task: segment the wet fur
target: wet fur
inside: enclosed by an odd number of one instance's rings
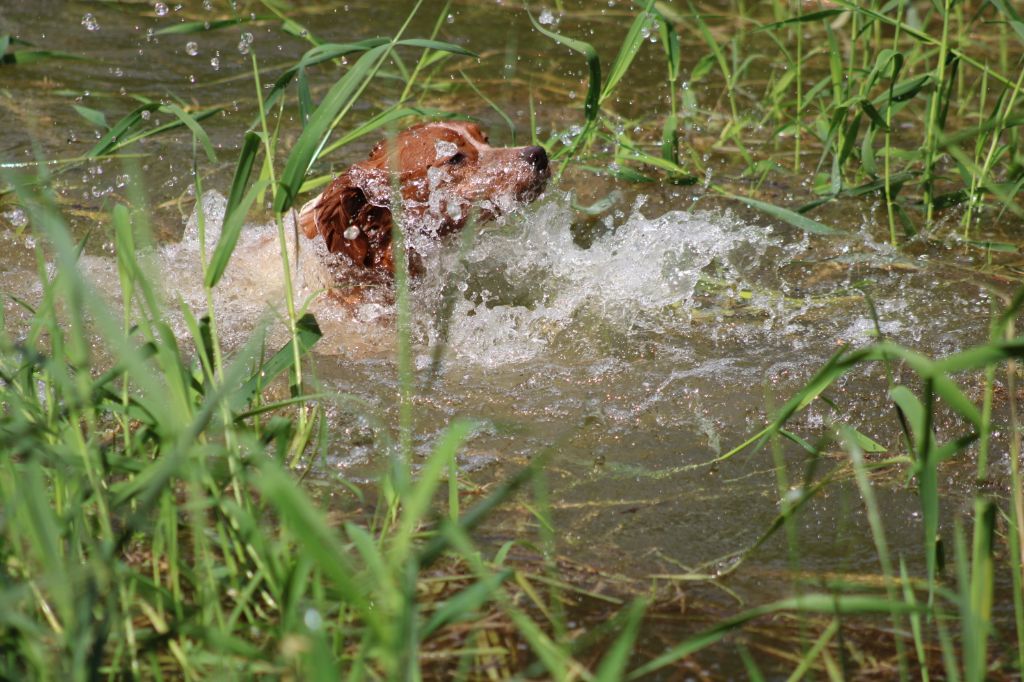
[[[549,178],[548,159],[542,147],[491,147],[479,126],[466,122],[437,122],[418,125],[376,145],[366,160],[355,164],[335,179],[321,195],[302,206],[298,220],[303,234],[314,242],[327,271],[325,284],[332,293],[340,294],[363,285],[391,282],[394,274],[392,194],[401,194],[401,214],[407,229],[434,238],[462,229],[472,214],[487,221],[537,197]],[[415,251],[409,251],[410,271],[415,275],[423,268]]]

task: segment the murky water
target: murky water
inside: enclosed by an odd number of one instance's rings
[[[481,421],[461,458],[478,482],[502,477],[544,449],[554,448],[550,472],[555,519],[564,554],[614,570],[633,574],[672,573],[750,546],[779,512],[779,486],[771,449],[745,453],[713,467],[702,466],[748,437],[843,344],[865,344],[876,336],[863,290],[871,293],[884,335],[928,354],[946,354],[986,339],[991,292],[1007,285],[978,275],[977,263],[933,243],[896,251],[884,244],[879,206],[850,201],[825,219],[848,232],[842,237],[813,237],[692,188],[637,186],[584,176],[553,184],[538,202],[496,223],[483,226],[464,255],[453,242],[426,254],[427,274],[414,289],[417,449],[423,454],[450,419],[465,415]],[[0,4],[0,25],[39,47],[92,55],[94,61],[49,61],[0,69],[0,161],[8,164],[76,157],[93,145],[98,133],[72,109],[75,104],[106,111],[109,123],[135,106],[131,93],[225,108],[203,123],[221,157],[216,165],[200,161],[209,231],[218,226],[238,144],[254,114],[249,54],[254,48],[270,82],[277,66],[293,62],[310,44],[263,23],[198,34],[157,36],[150,32],[186,20],[220,17],[199,7],[167,7],[43,1]],[[579,117],[585,64],[532,32],[517,4],[461,2],[442,23],[441,37],[480,51],[484,59],[462,66],[516,122],[520,142],[527,137],[530,85],[542,135]],[[393,311],[378,302],[347,310],[320,298],[310,304],[326,333],[315,358],[316,378],[325,388],[369,402],[386,429],[397,423]],[[193,211],[191,138],[177,133],[138,145],[138,180],[149,190],[157,244],[150,258],[170,300],[203,306]],[[276,227],[255,222],[247,226],[236,259],[216,296],[221,332],[229,346],[239,347],[261,320],[268,323],[270,344],[283,343],[283,290]],[[877,572],[877,562],[858,497],[849,484],[835,484],[801,515],[799,542],[803,568]],[[96,230],[83,265],[100,290],[114,298],[117,276],[101,222],[109,202],[126,200],[127,166],[118,159],[75,166],[56,178],[77,235]],[[848,422],[892,449],[898,447],[898,424],[887,403],[883,368],[870,367],[828,393],[836,407],[814,406],[791,426],[812,441],[834,421]],[[342,42],[394,31],[409,3],[351,3],[349,12],[312,5],[301,18],[321,39]],[[370,476],[379,460],[372,423],[342,405],[332,407],[330,466],[349,476]],[[922,539],[916,494],[896,476],[879,490],[891,546],[914,562]],[[32,298],[32,243],[16,207],[0,204],[4,243],[0,263],[5,290]],[[458,71],[437,76],[427,103],[478,115],[499,144],[513,141],[499,117],[467,88],[450,90]],[[559,28],[568,32],[583,26],[605,54],[615,53],[627,11],[610,2],[611,11],[571,14]],[[759,552],[732,584],[757,595],[774,596],[764,575],[791,566],[781,535]],[[622,113],[661,102],[662,66],[642,52]],[[426,378],[442,330],[437,313],[447,281],[457,288],[440,375],[430,386]],[[582,240],[573,197],[599,198],[614,193],[619,198]],[[394,86],[384,79],[367,92],[356,115],[365,118],[394,96]],[[970,492],[971,463],[952,463],[944,473],[950,493]],[[370,139],[343,150],[331,160],[340,167],[365,155]],[[283,125],[282,155],[299,134],[293,111]],[[301,295],[316,289],[305,263],[295,281]],[[796,465],[801,452],[789,442],[780,444],[782,458]],[[996,438],[995,467],[1006,467],[1003,439]],[[957,431],[956,420],[939,421],[940,437]],[[566,83],[577,82],[575,101],[566,99]],[[317,97],[328,81],[326,68],[318,76]]]

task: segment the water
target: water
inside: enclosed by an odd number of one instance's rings
[[[427,274],[412,288],[414,359],[418,371],[416,452],[422,457],[452,418],[469,416],[480,422],[460,458],[462,468],[486,479],[503,476],[555,443],[557,453],[550,468],[561,541],[575,557],[638,575],[659,566],[702,564],[749,545],[768,527],[780,508],[770,452],[747,453],[712,467],[706,465],[762,426],[768,412],[801,386],[841,343],[869,343],[875,331],[862,297],[846,292],[848,283],[873,272],[881,328],[889,338],[935,353],[948,353],[983,338],[986,302],[982,290],[940,281],[924,260],[914,263],[861,236],[824,241],[791,230],[767,228],[726,211],[671,211],[649,216],[641,197],[587,249],[578,245],[567,228],[573,214],[570,195],[552,188],[536,203],[482,229],[464,254],[451,242],[424,252]],[[375,442],[396,420],[393,308],[375,299],[349,308],[319,296],[309,304],[325,332],[312,366],[318,383],[341,399],[328,409],[333,425],[326,468],[357,479],[374,476],[382,456]],[[228,347],[241,347],[257,328],[266,328],[271,349],[285,343],[283,278],[276,225],[253,223],[245,227],[234,258],[213,298],[221,333]],[[841,512],[858,507],[853,490],[839,484],[806,511],[806,567],[874,571],[872,544],[850,541],[865,532]],[[895,419],[886,406],[881,368],[872,368],[840,383],[832,396],[839,408],[811,407],[792,426],[810,437],[838,419],[893,445]],[[176,309],[180,300],[197,312],[206,310],[199,263],[198,217],[191,215],[180,241],[159,246],[148,256],[154,281],[163,283],[174,328],[182,338],[189,332]],[[884,508],[904,519],[890,534],[898,546],[916,547],[921,532],[913,490],[892,486],[881,489]],[[295,257],[290,220],[284,229],[300,302],[321,287],[308,247]],[[440,378],[433,386],[425,381],[443,327],[437,314],[446,282],[457,287]],[[117,279],[113,258],[93,254],[82,259],[86,274],[108,298],[116,299]],[[208,244],[215,243],[226,201],[212,190],[201,201]],[[974,316],[942,316],[950,298]],[[376,422],[352,407],[352,398],[371,406]],[[938,424],[940,434],[961,425],[950,419]],[[946,286],[950,295],[938,303],[934,292]],[[829,263],[824,273],[807,263]],[[759,570],[777,561],[768,554]],[[806,283],[789,274],[802,270]]]
[[[530,206],[483,227],[463,254],[456,241],[423,249],[428,272],[413,289],[413,353],[417,370],[415,451],[422,456],[452,418],[469,417],[479,421],[459,460],[466,473],[481,484],[500,479],[546,449],[555,450],[548,472],[561,552],[612,571],[643,575],[702,565],[749,546],[768,528],[781,506],[771,448],[747,452],[711,467],[707,464],[762,428],[766,419],[843,344],[864,345],[877,334],[863,291],[870,293],[884,336],[932,355],[948,354],[985,339],[992,297],[1008,289],[1006,283],[980,276],[980,265],[932,240],[898,252],[887,246],[879,206],[852,199],[821,219],[849,231],[839,238],[812,237],[693,188],[634,185],[588,176],[569,176]],[[95,7],[89,15],[44,0],[29,7],[0,6],[0,23],[44,47],[92,53],[105,62],[51,62],[5,70],[4,118],[18,125],[0,126],[0,163],[31,163],[38,148],[48,158],[72,158],[90,148],[100,133],[71,108],[75,104],[105,111],[110,124],[137,104],[124,93],[166,97],[166,91],[224,111],[204,122],[220,162],[201,165],[208,244],[218,232],[237,147],[254,114],[249,53],[255,49],[269,83],[276,67],[293,62],[310,44],[259,23],[193,35],[155,34],[175,22],[215,18],[207,11],[157,3],[143,13]],[[179,337],[188,336],[177,306],[204,311],[189,134],[157,137],[140,145],[141,159],[102,161],[58,176],[59,195],[78,238],[93,231],[82,266],[101,294],[117,305],[117,277],[105,225],[110,202],[127,200],[129,180],[147,187],[157,245],[144,256]],[[372,478],[382,458],[377,438],[397,425],[394,311],[386,300],[367,301],[351,309],[316,297],[308,303],[324,331],[311,367],[316,383],[339,399],[326,401],[332,427],[323,477]],[[527,136],[529,77],[552,73],[582,93],[583,63],[532,33],[518,6],[458,4],[441,37],[516,54],[463,64],[516,123],[519,145]],[[221,335],[228,348],[241,348],[256,330],[266,328],[268,348],[284,344],[284,283],[277,226],[257,221],[246,225],[235,258],[213,297]],[[799,536],[804,569],[878,572],[857,492],[842,482],[816,498],[802,515]],[[887,400],[883,367],[856,372],[827,393],[835,407],[816,402],[790,427],[812,441],[834,422],[849,423],[893,449],[898,446],[897,423]],[[341,42],[389,32],[405,13],[396,4],[352,2],[347,14],[313,4],[306,19],[323,38]],[[19,208],[0,204],[0,271],[5,291],[34,300],[33,243]],[[908,557],[921,556],[919,507],[913,488],[896,476],[878,486],[891,548]],[[730,585],[756,599],[777,596],[766,576],[789,567],[781,537],[758,552]],[[616,50],[622,19],[597,13],[584,19],[547,13],[541,19],[567,33],[592,20],[592,39],[606,55]],[[660,100],[662,75],[642,55],[619,106],[630,112]],[[542,135],[579,120],[580,97],[568,110],[561,95],[538,87],[534,101]],[[512,133],[487,105],[462,92],[438,95],[439,105],[480,116],[497,144],[510,144]],[[289,218],[283,225],[300,303],[319,289],[315,261],[301,244],[297,257]],[[942,473],[952,504],[969,497],[972,464],[953,462]],[[386,82],[369,88],[355,114],[364,119],[392,101],[394,90]],[[572,206],[617,196],[603,217],[586,223]],[[362,140],[329,160],[335,171],[362,157],[375,140]],[[1007,469],[1005,435],[995,440],[994,463],[998,479]],[[287,111],[282,140],[287,149],[298,134],[297,112]],[[457,292],[447,326],[438,314],[448,285]],[[432,384],[427,379],[437,345],[445,347],[440,374]],[[942,415],[935,428],[946,439],[963,425]],[[786,440],[780,456],[794,465],[802,460],[799,448]],[[317,73],[316,97],[331,83],[327,67]],[[24,319],[8,299],[9,325]],[[896,376],[915,384],[909,370],[896,366]],[[828,466],[844,461],[838,447]]]

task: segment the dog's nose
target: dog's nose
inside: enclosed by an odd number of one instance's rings
[[[548,159],[545,149],[539,146],[528,146],[523,149],[523,158],[529,163],[538,171],[545,171],[548,167]]]

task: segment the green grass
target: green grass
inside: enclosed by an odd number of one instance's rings
[[[316,38],[284,5],[266,0],[258,18],[313,45],[271,82],[254,49],[251,55],[257,120],[243,132],[220,239],[201,263],[207,311],[183,310],[190,336],[177,339],[137,248],[152,238],[141,187],[105,213],[114,238],[123,311],[106,308],[76,268],[85,244],[74,239],[53,189],[63,173],[89,159],[122,157],[129,168],[141,141],[186,130],[192,139],[195,196],[203,192],[203,167],[219,160],[203,124],[220,109],[146,100],[112,124],[102,110],[81,106],[77,113],[104,132],[83,158],[5,167],[6,200],[25,208],[37,236],[41,296],[14,329],[5,319],[0,344],[0,676],[12,679],[291,677],[306,679],[479,679],[491,674],[605,681],[680,674],[694,655],[739,656],[752,679],[763,674],[741,638],[747,626],[786,613],[798,624],[789,678],[857,676],[845,642],[876,626],[893,677],[978,680],[1019,675],[1024,665],[1024,512],[1015,385],[1024,343],[1014,329],[1024,293],[994,313],[990,342],[936,359],[887,341],[840,350],[749,439],[715,461],[796,445],[805,455],[798,468],[776,454],[780,514],[755,543],[725,560],[715,579],[737,570],[781,530],[789,533],[792,564],[800,566],[793,526],[810,501],[852,480],[870,530],[881,581],[870,586],[833,581],[733,613],[654,652],[640,645],[663,600],[655,587],[623,587],[621,597],[604,597],[599,625],[582,634],[568,626],[570,597],[595,596],[562,577],[552,557],[555,539],[543,473],[551,450],[471,505],[462,498],[456,456],[476,424],[455,419],[434,443],[429,457],[413,467],[414,394],[418,384],[411,357],[409,293],[400,229],[396,239],[399,417],[394,439],[379,444],[389,464],[374,486],[347,486],[352,502],[340,521],[302,480],[325,449],[326,405],[351,402],[320,391],[308,355],[321,336],[316,322],[286,286],[287,343],[269,348],[261,329],[241,349],[224,348],[211,299],[254,207],[268,198],[287,273],[285,217],[301,194],[324,183],[323,156],[364,136],[384,134],[413,116],[456,116],[427,95],[442,67],[460,72],[472,92],[497,109],[460,67],[474,53],[436,38],[449,7],[430,17],[416,4],[395,36],[334,45]],[[960,2],[838,2],[799,15],[801,3],[773,2],[767,10],[742,2],[712,14],[696,3],[646,1],[629,10],[615,55],[603,55],[586,39],[530,21],[540,34],[580,55],[589,76],[574,136],[558,129],[542,142],[568,182],[596,171],[619,180],[686,185],[706,176],[708,156],[728,155],[731,172],[708,181],[707,191],[826,240],[846,231],[814,216],[825,206],[867,198],[883,202],[887,222],[882,237],[898,248],[921,239],[944,239],[951,223],[961,226],[965,249],[994,247],[979,217],[1020,220],[1023,22],[1011,3],[995,0],[982,10]],[[849,424],[832,422],[815,434],[798,435],[794,420],[812,405],[831,404],[835,383],[878,362],[886,367],[895,447],[891,453]],[[945,534],[941,473],[953,459],[975,462],[977,481],[987,482],[992,433],[1011,431],[1012,490],[1007,500],[978,488],[970,507]],[[895,472],[918,492],[922,531],[919,575],[891,550],[875,493],[879,477]],[[662,58],[669,106],[625,115],[614,104],[645,49]],[[475,546],[472,532],[503,504],[531,509],[538,537],[493,548]],[[0,69],[77,56],[40,49],[2,35]],[[767,179],[815,177],[814,190],[797,205],[782,205],[759,193]],[[999,573],[1010,574],[1013,638],[992,621]],[[355,104],[381,82],[396,89],[387,107],[357,119]],[[174,33],[224,30],[258,19],[242,15],[176,25]],[[323,92],[311,87],[313,70],[348,56],[354,61]],[[995,421],[996,379],[1004,372],[1009,424]],[[509,558],[514,546],[536,543],[541,559],[521,564]],[[962,428],[940,442],[934,424],[952,413]],[[285,108],[298,106],[302,128],[284,135]],[[981,406],[967,396],[964,377],[983,378]],[[687,74],[679,62],[683,45],[703,54]],[[896,384],[891,366],[909,368],[914,380]],[[716,93],[697,101],[698,83]],[[147,124],[154,111],[170,123]]]

